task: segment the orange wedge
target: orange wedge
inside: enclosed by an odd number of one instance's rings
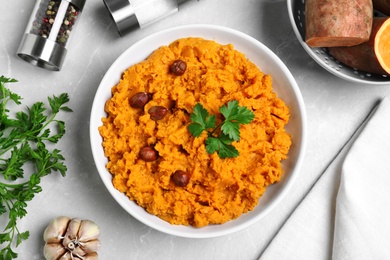
[[[370,37],[368,41],[358,45],[349,47],[334,47],[328,48],[330,54],[339,61],[351,67],[365,72],[383,75],[390,75],[390,17],[374,17],[372,25],[372,29]]]

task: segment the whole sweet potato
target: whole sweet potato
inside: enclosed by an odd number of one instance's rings
[[[373,8],[378,11],[386,15],[389,15],[390,17],[390,0],[372,0],[373,4]]]
[[[373,19],[372,32],[369,40],[368,41],[358,45],[349,47],[334,47],[328,48],[329,52],[334,58],[343,63],[355,69],[358,69],[366,72],[379,74],[382,75],[390,75],[390,71],[387,67],[387,70],[381,65],[378,59],[379,54],[375,51],[375,43],[377,34],[381,27],[387,24],[388,28],[390,28],[390,18],[386,17],[377,17]],[[383,39],[388,42],[385,38]]]
[[[364,42],[368,40],[370,36],[373,16],[373,7],[372,0],[306,0],[305,9],[306,16],[305,20],[306,26],[305,40],[308,45],[313,47],[353,46]]]

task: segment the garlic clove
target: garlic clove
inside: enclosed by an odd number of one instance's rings
[[[45,243],[43,251],[45,259],[50,260],[56,260],[58,259],[66,253],[68,252],[66,250],[61,244],[57,243]]]
[[[77,247],[72,251],[73,256],[84,257],[82,256],[86,255],[86,252],[79,246],[75,246]]]
[[[77,235],[80,228],[81,222],[82,222],[81,220],[77,218],[74,218],[69,222],[68,227],[65,236],[66,237],[70,238],[71,239],[75,239],[79,237]]]
[[[80,227],[81,221],[80,219],[74,218],[69,222],[68,227],[63,239],[62,244],[64,247],[72,251],[76,246],[75,244],[75,240],[77,243],[77,234]]]
[[[68,224],[70,220],[69,218],[64,216],[60,216],[52,220],[46,228],[44,232],[44,241],[48,243],[59,242],[63,237],[66,231]]]
[[[69,243],[77,238],[77,234],[81,221],[82,220],[76,219],[72,219],[69,223],[65,234],[62,242],[63,246],[72,250],[73,249],[69,248],[70,244]]]
[[[65,254],[61,256],[58,260],[73,260],[74,259],[71,253],[70,252],[66,252]]]
[[[64,255],[57,259],[60,260],[73,260],[74,259],[71,253],[67,252],[64,254]]]
[[[94,253],[89,254],[82,256],[73,256],[73,259],[71,260],[98,260],[98,256],[96,252]]]
[[[83,259],[84,260],[98,260],[98,254],[95,252],[91,253],[90,253],[84,256]]]
[[[100,247],[100,241],[96,239],[97,240],[91,240],[87,242],[82,242],[81,241],[80,246],[86,254],[93,253],[93,252],[97,252]]]
[[[80,228],[78,232],[78,238],[80,242],[87,242],[91,240],[95,240],[99,238],[100,234],[100,230],[99,226],[94,223],[93,221],[89,220],[82,220],[81,223]]]

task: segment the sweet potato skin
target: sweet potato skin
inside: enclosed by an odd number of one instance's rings
[[[323,47],[346,46],[351,46],[360,44],[368,40],[370,36],[373,16],[373,7],[372,0],[306,0],[305,7],[306,18],[305,19],[306,26],[305,39],[306,43],[311,47]]]
[[[381,75],[390,75],[383,68],[380,64],[375,53],[375,38],[378,31],[384,22],[390,18],[386,17],[377,17],[373,19],[372,32],[370,37],[368,41],[358,45],[349,47],[334,47],[328,48],[329,54],[339,61],[355,69],[358,69],[369,73],[373,73]]]
[[[378,11],[384,14],[385,15],[390,16],[390,0],[372,0],[373,4],[373,8]]]

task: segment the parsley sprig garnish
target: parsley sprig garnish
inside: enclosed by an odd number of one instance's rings
[[[228,101],[227,105],[223,105],[219,110],[225,119],[217,126],[217,120],[215,115],[210,115],[208,111],[199,103],[195,105],[193,113],[191,113],[190,118],[192,122],[188,127],[189,131],[194,137],[198,137],[205,131],[207,130],[208,136],[205,142],[206,146],[206,151],[210,154],[217,152],[220,158],[236,158],[239,154],[238,150],[231,144],[235,141],[240,141],[240,124],[249,124],[254,118],[254,113],[245,106],[239,106],[238,100]]]
[[[0,247],[0,260],[17,258],[17,253],[12,249],[15,244],[16,248],[22,241],[28,239],[29,235],[29,231],[20,231],[17,225],[17,221],[26,215],[27,202],[32,200],[36,194],[42,191],[40,184],[41,178],[49,174],[53,171],[58,171],[64,177],[67,169],[64,163],[64,157],[60,154],[60,150],[54,149],[50,151],[46,145],[50,143],[57,143],[61,137],[65,134],[65,122],[55,119],[59,111],[73,111],[65,105],[69,100],[67,93],[59,96],[48,97],[48,101],[51,109],[51,114],[42,102],[38,102],[26,108],[26,112],[20,111],[12,114],[12,117],[8,108],[9,101],[20,106],[22,98],[5,87],[5,83],[12,83],[17,81],[0,75],[0,217],[8,212],[8,222],[0,236],[0,245],[4,244],[3,248]],[[32,169],[33,172],[26,177],[24,173],[26,169]]]

